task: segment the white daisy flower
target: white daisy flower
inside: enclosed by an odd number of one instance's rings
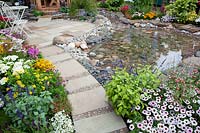
[[[196,120],[192,120],[194,121],[191,121],[191,123],[193,126],[197,126],[198,124]]]
[[[129,127],[130,132],[131,131],[135,129],[135,128],[134,124],[130,124]]]
[[[133,122],[131,119],[127,119],[127,123],[129,123],[129,124]]]
[[[193,133],[193,129],[191,127],[187,129],[186,128],[186,133]]]
[[[190,104],[190,101],[189,100],[184,100],[185,104],[188,104],[186,105]]]
[[[192,106],[190,105],[187,106],[188,109],[192,109]]]
[[[137,123],[137,128],[141,129],[143,127],[143,123]]]
[[[192,115],[191,111],[186,111],[186,115],[189,117],[193,116]]]
[[[173,109],[175,107],[171,104],[169,105],[168,106],[169,109]]]
[[[161,110],[165,111],[167,108],[166,106],[161,106]]]
[[[177,112],[179,111],[179,107],[174,107],[174,111]]]
[[[163,104],[163,106],[167,106],[168,104],[168,103],[164,101]]]
[[[140,106],[138,104],[135,108],[136,110],[140,110]]]
[[[191,124],[189,123],[191,122],[187,119],[184,119],[184,123],[187,125]]]
[[[186,113],[186,109],[180,109],[180,113],[185,114]]]
[[[196,99],[193,99],[192,101],[193,103],[197,103]]]

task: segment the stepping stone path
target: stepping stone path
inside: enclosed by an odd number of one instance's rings
[[[117,116],[116,115],[106,99],[104,88],[99,84],[93,76],[91,76],[89,72],[78,62],[70,56],[70,54],[65,52],[64,50],[53,45],[52,44],[53,37],[60,35],[65,32],[69,31],[69,33],[74,33],[74,35],[86,32],[94,27],[94,25],[89,23],[81,22],[75,22],[64,20],[59,20],[61,21],[55,20],[51,21],[47,18],[43,18],[35,23],[31,23],[29,27],[31,28],[33,32],[30,36],[29,41],[30,44],[37,45],[44,56],[46,58],[52,61],[55,65],[57,69],[61,72],[61,76],[69,82],[66,85],[66,89],[69,93],[68,97],[72,105],[72,115],[75,127],[77,133],[105,133],[109,132],[118,133],[124,133],[128,132],[125,124],[121,117]]]

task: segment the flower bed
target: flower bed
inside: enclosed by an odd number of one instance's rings
[[[1,87],[0,94],[0,131],[19,132],[61,132],[65,131],[66,132],[73,133],[74,129],[71,118],[70,119],[71,107],[67,98],[67,94],[64,89],[65,81],[60,77],[60,73],[56,70],[53,64],[48,60],[44,59],[37,48],[32,46],[26,46],[19,50],[10,50],[1,53],[0,58],[0,83]]]
[[[146,132],[167,132],[165,133],[179,132],[184,133],[182,132],[190,133],[194,132],[196,133],[200,132],[200,105],[200,79],[200,70],[196,69],[189,69],[184,67],[183,69],[170,72],[169,76],[165,82],[160,83],[159,72],[154,69],[153,73],[150,66],[145,66],[143,67],[137,67],[131,68],[127,73],[126,69],[121,69],[117,70],[111,80],[106,86],[106,93],[116,113],[124,118],[130,131],[133,133]]]

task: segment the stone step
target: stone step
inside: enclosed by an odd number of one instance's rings
[[[50,42],[41,43],[37,45],[36,45],[39,49],[51,46],[52,45],[52,41],[48,41]]]
[[[72,105],[72,115],[76,115],[85,113],[96,109],[105,107],[109,106],[109,105],[106,100],[105,97],[105,92],[103,87],[96,87],[98,88],[94,88],[94,89],[82,92],[69,95],[68,97]]]
[[[66,53],[63,53],[51,56],[46,57],[46,59],[50,60],[51,61],[55,64],[63,62],[68,60],[73,59],[70,54],[65,52]]]
[[[89,75],[89,72],[81,65],[75,60],[69,60],[67,61],[66,61],[55,64],[56,68],[61,72],[61,76],[66,79],[69,80],[74,77],[82,77],[80,76],[87,74],[85,75]]]
[[[103,114],[96,116],[94,116],[87,118],[76,121],[74,121],[75,127],[77,133],[106,133],[111,132],[122,129],[126,128],[126,126],[124,122],[121,117],[117,116],[116,115],[114,112],[108,112],[110,113]],[[129,132],[126,130],[124,130],[124,133]]]
[[[89,75],[85,75],[87,76],[77,78],[75,79],[69,80],[65,87],[66,89],[69,93],[69,94],[81,92],[93,89],[94,88],[100,86],[100,85],[93,76]]]
[[[41,48],[40,50],[42,53],[44,57],[52,56],[55,55],[59,54],[64,53],[64,50],[56,46],[53,46],[53,45],[49,47]]]

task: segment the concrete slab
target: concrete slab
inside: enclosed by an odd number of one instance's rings
[[[126,127],[126,126],[124,122],[121,117],[117,116],[116,116],[114,112],[109,112],[111,113],[108,113],[96,116],[91,117],[84,119],[79,120],[74,122],[75,124],[75,128],[77,133],[106,133],[121,129]]]
[[[61,76],[65,78],[69,78],[70,77],[79,75],[86,72],[88,73],[88,71],[81,65],[75,60],[70,60],[68,61],[67,61],[55,64],[56,68],[61,72]]]
[[[98,88],[94,88],[94,89],[83,92],[72,94],[68,96],[69,99],[72,105],[73,111],[72,109],[72,114],[75,115],[81,114],[86,112],[94,110],[100,108],[104,107],[109,106],[105,98],[105,92],[103,87],[96,87]],[[83,80],[82,82],[84,82]]]
[[[76,92],[80,90],[81,91],[89,89],[92,89],[89,87],[96,86],[99,84],[93,76],[89,75],[86,76],[82,77],[71,80],[68,81],[65,87],[69,93]]]
[[[47,57],[45,58],[53,62],[54,63],[56,63],[64,61],[70,59],[72,59],[71,55],[68,53],[64,53],[60,54]]]
[[[64,52],[64,50],[56,46],[55,46],[51,45],[53,46],[43,48],[39,50],[42,52],[42,53],[44,57],[46,57],[56,55]]]

